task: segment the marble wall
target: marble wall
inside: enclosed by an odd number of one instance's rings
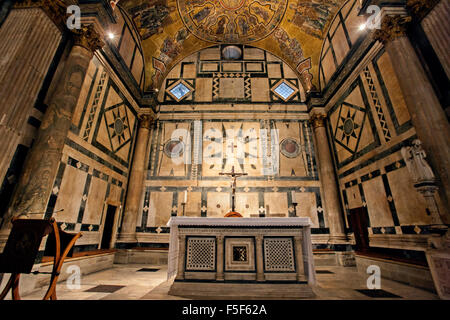
[[[388,54],[381,48],[373,54],[373,58],[352,75],[352,79],[332,100],[329,106],[329,134],[331,138],[343,202],[347,211],[346,228],[350,227],[349,209],[360,207],[368,208],[368,230],[371,244],[378,246],[386,246],[400,248],[411,245],[410,241],[392,243],[396,237],[413,237],[417,239],[429,233],[429,227],[431,220],[424,198],[414,189],[412,180],[400,151],[403,146],[409,145],[417,137],[401,90]],[[423,249],[417,246],[416,250]]]
[[[72,121],[72,125],[67,137],[57,175],[48,206],[56,210],[65,209],[54,216],[64,231],[72,232],[82,231],[83,235],[77,242],[76,249],[80,251],[97,249],[101,242],[108,204],[116,208],[113,231],[113,243],[120,223],[137,127],[137,105],[129,96],[120,83],[112,80],[110,72],[95,57],[91,60]]]
[[[363,16],[358,16],[359,10],[358,0],[348,0],[343,6],[333,20],[330,25],[327,36],[324,39],[320,60],[319,76],[321,89],[324,90],[327,86],[339,73],[338,71],[342,65],[346,63],[350,52],[356,48],[361,40],[363,35],[366,35],[365,30],[361,30],[360,27],[367,19]]]
[[[312,218],[313,232],[317,236],[328,233],[328,225],[322,204],[322,198],[311,129],[303,90],[293,71],[281,60],[260,49],[240,46],[242,57],[231,61],[223,58],[224,45],[203,50],[185,59],[169,73],[160,92],[159,120],[154,124],[150,138],[150,152],[148,156],[148,169],[141,204],[141,213],[137,223],[138,242],[151,244],[168,242],[166,225],[171,216],[222,217],[231,210],[231,179],[219,174],[233,170],[249,174],[237,179],[236,198],[236,210],[246,217],[284,217],[295,216],[293,202],[297,203],[297,215]],[[283,82],[290,88],[287,98],[274,90]],[[179,98],[176,86],[181,84],[189,89]]]
[[[171,70],[164,81],[159,94],[159,100],[164,104],[183,101],[183,103],[192,102],[201,104],[217,102],[300,102],[305,100],[305,93],[295,72],[284,62],[266,51],[252,47],[240,45],[234,46],[236,53],[236,58],[225,60],[226,45],[207,48],[184,59]],[[282,79],[292,90],[292,94],[284,98],[275,91]],[[190,90],[185,96],[178,98],[171,92],[181,83]]]

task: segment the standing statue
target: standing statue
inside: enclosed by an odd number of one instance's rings
[[[431,168],[425,159],[426,158],[426,154],[422,147],[420,139],[416,139],[412,142],[412,146],[404,147],[401,150],[402,155],[406,163],[408,170],[413,178],[415,185],[424,183],[429,184],[435,184],[436,180],[435,176]]]
[[[433,225],[442,225],[442,221],[440,217],[439,210],[434,196],[438,188],[436,181],[436,178],[430,166],[426,160],[426,154],[419,139],[415,139],[412,143],[412,146],[404,147],[401,149],[401,153],[406,164],[408,170],[414,182],[414,186],[418,192],[422,194],[426,200],[428,209],[431,215]]]

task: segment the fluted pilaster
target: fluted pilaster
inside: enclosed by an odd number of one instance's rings
[[[13,9],[0,29],[0,98],[1,102],[0,108],[0,182],[3,180],[18,144],[22,142],[26,129],[27,120],[30,115],[46,75],[62,38],[62,34],[53,22],[41,8],[28,8],[26,9]]]
[[[93,50],[98,46],[92,46],[89,51],[86,47],[76,44],[86,40],[76,38],[94,37],[99,38],[92,31],[91,26],[74,35],[76,43],[72,48],[66,61],[64,71],[57,83],[54,93],[49,101],[49,106],[45,114],[39,130],[37,138],[28,157],[13,197],[13,201],[1,229],[9,229],[10,225],[9,221],[11,216],[26,213],[33,213],[35,218],[42,218],[47,209],[47,205],[62,155],[66,137],[70,128],[73,113],[80,94],[89,63],[93,56]],[[94,39],[92,42],[99,42]]]
[[[450,2],[445,0],[440,2],[422,19],[421,23],[422,27],[426,34],[444,69],[449,79],[450,77],[450,25],[449,21],[450,13]]]

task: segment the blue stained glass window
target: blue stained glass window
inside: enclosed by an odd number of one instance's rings
[[[295,90],[293,89],[284,82],[283,82],[278,86],[276,87],[274,91],[285,99],[285,100],[289,98]]]
[[[183,83],[179,83],[173,88],[169,91],[179,100],[189,93],[190,91],[190,89],[186,87]]]

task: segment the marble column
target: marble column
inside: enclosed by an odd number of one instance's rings
[[[257,235],[255,241],[256,239],[256,244],[255,242],[256,248],[256,281],[261,282],[265,281],[264,269],[263,254],[263,236],[261,235]]]
[[[46,7],[39,7],[37,3],[34,7],[13,8],[0,28],[0,97],[1,103],[0,108],[0,183],[2,182],[11,162],[18,144],[29,146],[30,142],[26,137],[27,133],[27,120],[33,112],[33,108],[46,76],[62,39],[62,33],[55,21],[49,17],[48,11],[52,10],[57,13],[58,8],[54,3],[48,3]]]
[[[216,237],[217,245],[217,257],[216,276],[216,281],[224,281],[224,237],[220,235]]]
[[[133,160],[132,162],[130,176],[127,188],[127,194],[121,231],[119,235],[119,242],[133,243],[137,241],[136,234],[136,226],[145,175],[146,161],[145,163],[148,148],[150,131],[153,118],[148,115],[141,115],[139,118],[139,126]]]
[[[390,58],[407,106],[414,126],[433,170],[438,179],[439,193],[442,203],[440,210],[443,222],[449,225],[450,219],[447,210],[450,197],[450,146],[449,142],[450,132],[450,126],[444,111],[436,95],[424,69],[411,44],[406,34],[407,27],[412,18],[405,16],[392,16],[386,15],[382,21],[381,28],[374,33],[374,38],[383,43]]]
[[[35,142],[25,163],[23,171],[14,194],[12,204],[8,211],[8,219],[5,219],[2,229],[10,229],[10,217],[21,214],[28,214],[33,218],[44,218],[47,205],[61,159],[66,137],[70,128],[72,116],[79,97],[86,72],[94,51],[100,48],[102,43],[91,24],[73,32],[73,45],[66,61],[65,70],[58,82],[53,95],[49,100],[49,106],[44,116]]]
[[[176,280],[184,280],[185,266],[185,261],[186,241],[186,235],[179,235],[178,238],[178,264],[177,271]]]
[[[345,233],[342,209],[339,199],[338,179],[335,174],[333,162],[327,136],[327,132],[325,127],[326,119],[325,115],[316,113],[312,115],[310,121],[312,125],[315,138],[315,145],[317,153],[319,171],[320,175],[320,179],[324,200],[323,198],[322,204],[328,219],[330,234],[330,243],[341,243],[346,242],[347,239]]]

